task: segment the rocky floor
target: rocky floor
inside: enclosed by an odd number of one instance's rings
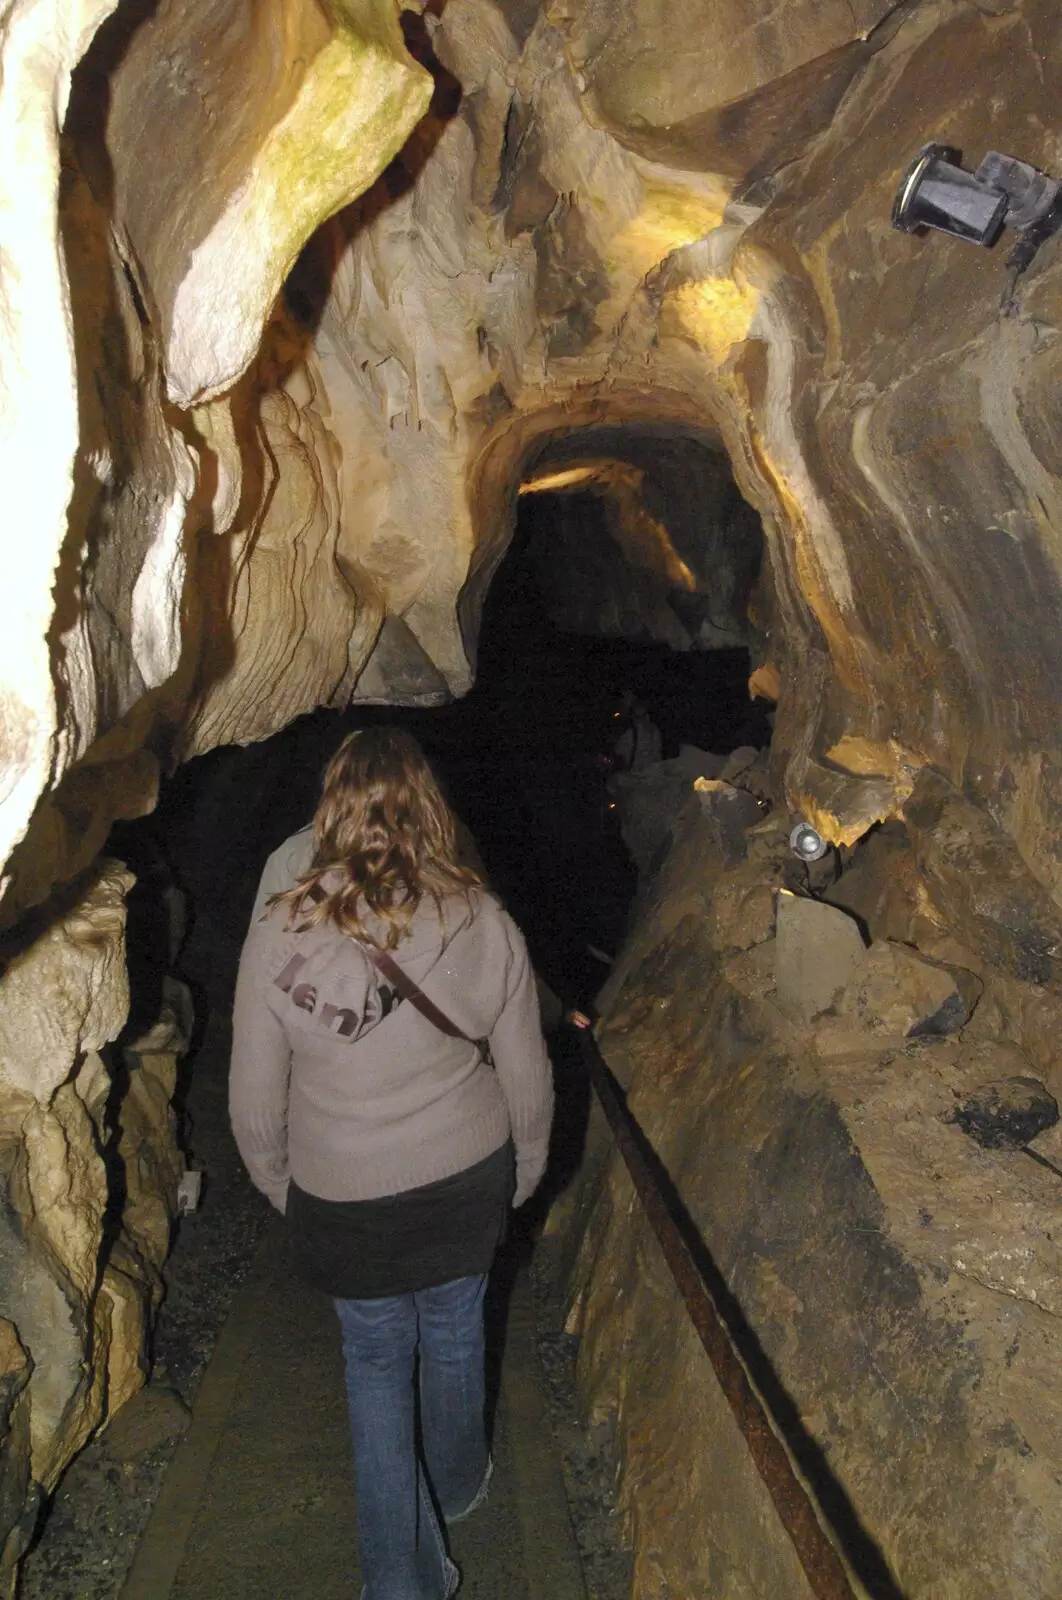
[[[567,1495],[589,1600],[627,1600],[631,1592],[632,1555],[623,1542],[616,1501],[616,1466],[612,1440],[605,1426],[586,1427],[579,1416],[574,1375],[579,1339],[563,1332],[564,1310],[559,1286],[547,1251],[533,1258],[531,1277],[535,1300],[539,1355],[545,1379],[555,1441],[561,1456]]]
[[[185,1119],[190,1163],[206,1173],[201,1210],[181,1223],[167,1272],[167,1297],[158,1321],[152,1382],[76,1460],[60,1484],[36,1544],[24,1564],[18,1600],[117,1600],[194,1401],[196,1391],[236,1292],[248,1272],[257,1245],[271,1217],[267,1205],[250,1186],[229,1136],[225,1105],[228,1040],[224,998],[216,990],[187,1081]],[[546,1261],[533,1271],[539,1344],[555,1437],[563,1460],[565,1481],[590,1600],[625,1600],[630,1591],[629,1559],[623,1549],[614,1510],[614,1468],[607,1439],[583,1429],[576,1410],[574,1383],[575,1340],[562,1332],[563,1312],[558,1285]],[[208,962],[201,970],[205,984],[213,986]]]

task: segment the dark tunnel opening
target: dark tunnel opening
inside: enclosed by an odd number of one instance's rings
[[[625,842],[614,780],[631,757],[619,749],[633,700],[659,732],[659,755],[673,763],[682,751],[712,752],[721,758],[740,746],[762,748],[770,742],[770,706],[749,698],[749,649],[736,641],[759,564],[759,528],[749,531],[752,513],[722,476],[725,504],[717,496],[713,537],[696,550],[687,525],[704,481],[691,469],[691,446],[661,461],[670,471],[682,466],[679,514],[668,517],[678,535],[665,555],[681,577],[669,577],[659,549],[630,552],[615,537],[615,507],[608,499],[587,490],[521,494],[515,534],[486,595],[477,652],[477,676],[469,695],[443,706],[357,705],[344,712],[313,713],[259,744],[222,748],[187,763],[165,784],[157,812],[142,822],[119,825],[109,848],[142,872],[152,863],[141,892],[133,891],[133,919],[151,920],[137,902],[157,893],[160,857],[188,895],[197,948],[208,926],[232,959],[242,939],[265,855],[313,816],[321,770],[338,742],[353,727],[398,721],[417,735],[444,784],[455,809],[474,836],[495,888],[523,928],[542,976],[569,1002],[587,1002],[605,977],[599,953],[614,954],[622,942],[638,871]],[[722,603],[699,577],[712,558],[726,564]],[[705,648],[705,626],[722,637],[722,624],[705,621],[713,605],[717,617],[731,618],[725,646]],[[719,457],[692,446],[692,466],[708,469],[720,484]],[[147,970],[143,955],[133,957],[136,974]],[[588,443],[600,448],[602,429]]]
[[[225,1128],[223,1103],[189,1116],[188,1101],[200,1045],[218,1046],[227,1027],[237,962],[265,858],[314,815],[323,767],[344,735],[355,727],[398,722],[415,733],[477,846],[493,887],[524,931],[538,974],[565,1005],[591,1006],[623,941],[640,875],[699,774],[718,776],[730,752],[768,746],[771,707],[749,697],[749,607],[761,557],[762,533],[717,449],[703,441],[628,428],[587,430],[552,443],[528,469],[511,542],[486,594],[478,640],[476,680],[468,696],[441,706],[363,705],[306,715],[260,744],[221,747],[182,766],[165,783],[153,815],[115,828],[108,848],[138,874],[128,905],[132,1009],[125,1037],[131,1038],[159,1014],[173,886],[186,901],[176,971],[195,993],[196,1034],[178,1087],[177,1107],[190,1160],[202,1158],[205,1113]],[[632,773],[632,703],[651,734],[648,769]],[[563,1163],[569,1174],[579,1157],[574,1146]],[[575,469],[577,481],[553,485]]]
[[[661,840],[699,773],[718,774],[731,751],[770,743],[770,707],[750,699],[748,646],[677,649],[654,634],[652,620],[668,597],[666,583],[644,582],[652,606],[637,613],[639,570],[616,544],[610,506],[586,489],[521,495],[515,533],[485,597],[475,683],[467,697],[442,706],[361,705],[303,716],[270,739],[246,747],[226,746],[190,761],[166,781],[155,813],[114,829],[109,848],[138,874],[130,899],[131,1037],[158,1014],[166,949],[167,895],[175,885],[185,898],[186,931],[175,968],[193,992],[196,1030],[175,1097],[182,1145],[190,1165],[206,1169],[208,1187],[223,1194],[230,1218],[217,1226],[216,1248],[241,1252],[256,1235],[259,1202],[239,1166],[228,1130],[225,1097],[232,995],[238,959],[265,857],[313,817],[324,766],[345,733],[359,726],[400,722],[417,736],[478,848],[493,887],[525,933],[537,973],[565,1004],[591,1008],[625,936],[639,876],[637,837]],[[535,1228],[550,1200],[570,1182],[583,1156],[589,1093],[563,1032],[553,1041],[558,1105],[550,1178],[522,1225]],[[194,1370],[203,1306],[178,1292],[164,1322],[161,1359],[179,1378]],[[654,753],[663,758],[641,772],[624,772],[625,699],[639,704],[659,736]],[[596,633],[574,629],[550,564],[550,556],[575,567],[570,577]],[[214,1226],[209,1205],[188,1247],[201,1254]],[[746,604],[760,554],[755,544],[742,580]],[[627,595],[627,611],[612,604],[618,591]],[[581,539],[581,569],[570,557]],[[742,501],[738,527],[747,530]]]

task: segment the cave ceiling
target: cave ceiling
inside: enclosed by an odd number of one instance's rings
[[[0,831],[7,922],[93,861],[114,818],[149,811],[167,765],[220,743],[258,740],[310,708],[370,699],[433,703],[468,691],[481,601],[512,533],[520,486],[567,463],[636,546],[656,541],[664,566],[739,631],[751,584],[726,568],[763,538],[763,573],[752,597],[754,656],[780,694],[773,760],[792,807],[844,842],[902,806],[922,768],[934,767],[989,812],[1051,894],[1062,892],[1057,693],[1059,666],[1058,257],[1049,242],[1022,281],[1016,314],[1002,314],[1003,250],[893,232],[888,218],[899,175],[927,139],[957,145],[974,165],[988,145],[1062,171],[1056,116],[1062,60],[1052,5],[958,0],[702,1],[683,12],[681,50],[659,0],[453,0],[401,15],[384,0],[13,1],[2,8],[0,438],[6,494]],[[748,542],[711,542],[724,492],[749,507]],[[682,514],[667,506],[666,478],[689,477]]]

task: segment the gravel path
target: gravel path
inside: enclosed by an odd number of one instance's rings
[[[544,1243],[533,1256],[531,1276],[535,1299],[538,1346],[549,1401],[554,1438],[561,1456],[565,1484],[589,1600],[629,1600],[632,1584],[632,1557],[623,1544],[616,1497],[616,1461],[607,1424],[587,1427],[580,1418],[576,1397],[575,1370],[579,1339],[563,1332],[565,1308],[554,1268],[554,1252]]]

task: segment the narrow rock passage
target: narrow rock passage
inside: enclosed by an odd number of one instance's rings
[[[195,985],[208,1023],[189,1073],[186,1126],[191,1161],[206,1170],[208,1186],[201,1212],[183,1222],[157,1349],[167,1377],[192,1401],[192,1423],[176,1447],[133,1557],[120,1600],[347,1600],[360,1594],[355,1497],[338,1326],[328,1299],[305,1287],[291,1270],[284,1226],[252,1189],[235,1149],[225,1110],[236,953],[223,919],[202,915],[185,952],[184,969]],[[488,1393],[496,1471],[486,1505],[453,1533],[452,1552],[463,1573],[461,1596],[486,1600],[619,1600],[629,1592],[626,1560],[606,1506],[582,1514],[581,1540],[592,1549],[590,1583],[584,1583],[538,1350],[530,1275],[533,1233],[548,1201],[545,1195],[529,1216],[517,1217],[495,1267],[488,1301]],[[206,1323],[232,1275],[242,1279],[197,1388]],[[594,1451],[568,1403],[565,1418],[581,1471],[584,1503],[589,1465],[601,1500],[601,1472]],[[573,1098],[561,1047],[556,1054],[561,1105]],[[561,1178],[569,1155],[561,1138],[552,1186]],[[69,1600],[90,1592],[75,1583]]]
[[[796,1461],[875,1600],[1062,1600],[1062,572],[1062,445],[1056,401],[1062,366],[1062,40],[1051,0],[693,0],[676,43],[651,0],[357,0],[0,0],[0,436],[7,544],[0,659],[0,1600],[118,1600],[170,1460],[181,1516],[151,1593],[357,1591],[343,1414],[332,1323],[287,1278],[271,1212],[240,1169],[227,1132],[224,1057],[232,971],[264,857],[311,816],[322,762],[350,727],[397,719],[418,733],[542,979],[543,1019],[596,1010],[598,1043],[702,1274],[717,1283]],[[578,1098],[541,1210],[558,1250],[556,1303],[536,1345],[578,1334],[577,1408],[611,1436],[632,1581],[587,1600],[798,1600],[807,1587],[797,1554],[602,1121]],[[468,1584],[528,1592],[568,1538],[544,1533],[517,1446],[549,1443],[518,1279],[507,1326],[497,1440],[507,1471],[470,1547]],[[356,1010],[307,982],[317,1023],[349,1038]],[[520,944],[509,942],[540,1091],[545,1079]],[[362,1181],[318,1189],[404,1190],[359,1150]],[[186,910],[217,973],[186,966]],[[455,1148],[478,1130],[473,1109],[449,1120]],[[460,982],[470,1004],[488,960]]]
[[[582,638],[554,627],[531,586],[507,563],[495,580],[481,640],[479,680],[467,700],[442,708],[362,707],[347,717],[320,712],[258,746],[216,752],[174,775],[154,816],[115,833],[108,846],[149,884],[160,861],[188,896],[191,926],[177,969],[193,990],[198,1034],[176,1097],[185,1157],[205,1174],[203,1206],[179,1226],[154,1344],[152,1381],[135,1403],[141,1435],[124,1445],[121,1426],[93,1443],[72,1469],[26,1568],[21,1600],[138,1600],[358,1596],[355,1509],[338,1334],[332,1309],[291,1275],[282,1231],[242,1170],[228,1127],[226,1096],[233,981],[265,854],[313,814],[322,764],[352,722],[402,721],[421,738],[484,856],[492,881],[524,929],[541,973],[568,1002],[591,1000],[606,972],[595,950],[620,948],[636,877],[607,788],[616,707],[627,690],[643,696],[661,726],[667,755],[689,739],[724,750],[741,741],[749,718],[745,652],[678,658],[661,644]],[[534,1327],[528,1267],[533,1230],[571,1181],[582,1154],[589,1091],[558,1042],[554,1054],[559,1103],[550,1173],[499,1264],[493,1300],[497,1473],[488,1505],[455,1533],[453,1552],[465,1575],[461,1595],[627,1600],[631,1558],[623,1548],[609,1441],[580,1421],[572,1380],[575,1340],[562,1334],[564,1288],[558,1283],[544,1309],[545,1248],[530,1274],[541,1313]],[[192,1408],[192,1423],[178,1440],[182,1401]]]

